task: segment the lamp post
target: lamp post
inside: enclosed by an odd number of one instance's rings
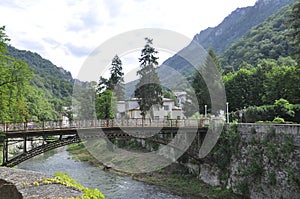
[[[226,112],[227,116],[226,114],[227,118],[227,123],[229,123],[229,105],[228,107],[229,103],[227,101],[226,104]]]
[[[205,105],[205,119],[207,116],[207,105]]]

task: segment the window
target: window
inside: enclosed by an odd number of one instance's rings
[[[180,120],[180,116],[177,116],[177,120]]]
[[[169,106],[167,105],[162,106],[164,107],[164,110],[169,110]]]

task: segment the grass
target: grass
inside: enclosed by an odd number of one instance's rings
[[[241,197],[233,193],[231,189],[227,189],[220,187],[214,187],[207,184],[202,181],[194,176],[193,175],[176,172],[176,170],[180,169],[177,164],[173,164],[159,171],[154,172],[147,174],[141,174],[133,176],[133,179],[149,183],[155,185],[163,187],[178,195],[185,197],[201,199],[207,198],[224,199],[236,199]],[[173,170],[172,167],[176,167]]]
[[[230,199],[241,198],[236,195],[230,190],[220,187],[214,187],[207,184],[202,181],[196,177],[188,174],[187,169],[177,164],[173,164],[158,171],[153,172],[144,174],[135,174],[131,175],[133,179],[162,187],[169,191],[181,196],[186,197],[198,199],[205,198],[226,199],[226,198]],[[87,150],[82,143],[78,144],[69,145],[68,150],[72,157],[80,160],[81,161],[86,161],[96,166],[102,166]],[[107,160],[110,158],[110,153],[103,153],[104,159]],[[110,160],[110,162],[115,163],[123,160],[116,158]],[[121,173],[114,170],[110,170],[111,172],[123,175],[127,175],[129,173]],[[98,143],[97,144],[99,148],[102,148],[104,143]],[[130,167],[131,165],[130,160],[126,162]]]

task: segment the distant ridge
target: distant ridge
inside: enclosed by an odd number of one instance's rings
[[[213,28],[208,28],[195,35],[193,39],[201,45],[207,50],[211,48],[218,54],[222,54],[229,47],[251,29],[255,27],[263,22],[270,16],[275,13],[281,8],[285,6],[294,2],[296,0],[259,0],[254,4],[256,5],[243,8],[239,8],[234,11],[228,16],[217,26]]]

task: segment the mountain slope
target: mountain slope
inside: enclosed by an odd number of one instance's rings
[[[269,7],[275,9],[279,10],[279,15],[281,15],[279,7],[282,8],[282,6],[290,3],[295,1],[287,0],[272,0],[274,1],[266,0],[259,0],[254,6],[236,10],[223,21],[220,25],[213,29],[209,29],[210,33],[223,31],[224,32],[217,37],[213,37],[217,41],[213,41],[225,50],[227,46],[233,45],[228,41],[224,43],[219,41],[222,37],[224,41],[227,39],[223,38],[227,35],[235,35],[236,40],[238,34],[240,38],[243,31],[249,31],[257,26],[259,22],[267,17],[266,13],[270,14],[270,10]],[[185,77],[189,77],[195,71],[195,67],[200,67],[195,65],[194,67],[181,57],[177,54],[172,57],[166,60],[163,64],[160,70],[166,65],[170,68],[174,69]],[[181,50],[184,51],[188,51],[192,43],[199,43],[202,36],[209,33],[205,30],[202,34],[196,35],[190,45]],[[280,29],[283,22],[281,17],[281,23],[278,22],[274,23],[275,28],[270,31],[276,31],[276,26]],[[267,20],[271,21],[277,16],[276,12],[272,17]],[[236,32],[236,26],[243,30],[242,32]],[[165,78],[163,79],[168,79],[168,75],[164,74],[159,75]],[[175,84],[171,86],[176,89],[181,84]],[[259,12],[267,12],[262,16]],[[260,43],[260,39],[258,38],[257,42]],[[254,23],[253,20],[256,22],[253,28]],[[239,48],[243,48],[242,44]],[[235,26],[232,25],[234,21]],[[264,25],[260,25],[260,27]],[[271,12],[274,13],[274,11]],[[202,45],[202,43],[199,44]]]
[[[238,9],[230,15],[217,27],[208,29],[195,36],[193,41],[189,45],[173,56],[167,59],[160,67],[157,71],[160,77],[161,82],[164,87],[175,90],[184,90],[190,87],[188,83],[189,78],[195,72],[195,67],[199,67],[200,64],[193,66],[180,55],[186,53],[192,53],[192,45],[200,43],[199,39],[207,37],[213,38],[209,36],[222,29],[224,34],[214,37],[218,41],[226,35],[235,35],[236,44],[229,42],[233,38],[227,40],[227,43],[220,42],[220,49],[225,50],[229,46],[233,45],[225,54],[222,61],[223,66],[234,64],[233,62],[237,61],[235,68],[239,68],[242,63],[248,59],[251,64],[257,62],[257,55],[265,55],[258,58],[277,58],[280,56],[287,56],[289,49],[284,33],[285,30],[284,23],[288,8],[285,5],[295,1],[288,0],[276,0],[272,1],[268,0],[260,0],[252,7]],[[132,95],[137,81],[126,84],[126,96],[128,97]],[[243,31],[236,32],[236,29],[231,26],[233,22]],[[239,41],[238,37],[242,37],[242,32],[245,31],[250,33],[243,33],[243,34],[248,36]],[[250,51],[254,43],[259,47],[254,51]],[[277,12],[271,11],[268,7],[272,8],[276,7]],[[273,50],[268,49],[273,46],[279,47]],[[243,50],[244,55],[236,54],[242,50]],[[248,50],[250,56],[244,56]],[[174,78],[175,73],[181,78]],[[274,13],[273,15],[269,16],[265,13]],[[253,28],[254,18],[256,23]],[[261,12],[265,12],[262,18]],[[257,15],[257,19],[251,15]],[[247,49],[243,48],[246,44]],[[261,25],[257,23],[261,21]],[[266,50],[270,50],[268,54]],[[219,43],[214,41],[217,45]]]
[[[254,6],[242,8],[239,8],[234,11],[227,17],[223,21],[223,22],[216,27],[207,29],[202,31],[194,36],[194,40],[198,42],[207,50],[211,48],[218,54],[222,53],[232,44],[244,35],[244,34],[264,21],[271,15],[278,11],[282,7],[291,3],[295,0],[258,0]]]
[[[23,50],[19,50],[11,46],[8,46],[8,55],[16,59],[20,59],[25,61],[33,70],[35,75],[31,81],[31,85],[35,86],[43,90],[54,97],[64,101],[70,105],[73,87],[73,83],[74,81],[70,72],[56,66],[51,62],[49,60],[42,58],[39,54],[28,51]]]
[[[286,22],[291,10],[291,6],[286,6],[270,17],[263,23],[250,31],[228,49],[225,52],[222,59],[223,65],[228,65],[233,66],[234,69],[237,70],[241,67],[246,64],[256,65],[259,59],[269,58],[277,60],[280,57],[287,57],[292,49],[288,43],[287,33],[288,29]]]

